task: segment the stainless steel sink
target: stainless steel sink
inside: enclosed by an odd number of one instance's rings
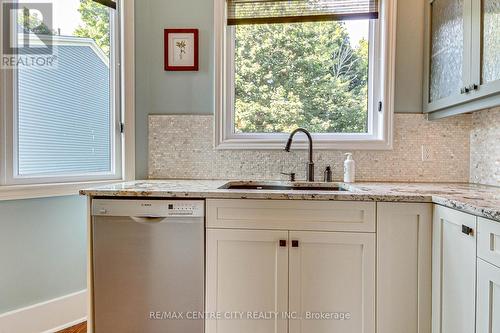
[[[220,187],[220,189],[237,190],[271,190],[294,191],[298,190],[303,191],[350,191],[338,183],[324,183],[302,182],[286,182],[272,181],[266,182],[244,181],[233,181],[235,182],[230,182]]]

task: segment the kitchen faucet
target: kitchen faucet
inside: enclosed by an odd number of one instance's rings
[[[307,165],[306,173],[307,181],[312,182],[314,181],[314,172],[313,151],[313,142],[311,134],[306,129],[300,128],[295,129],[290,135],[284,150],[287,152],[290,152],[291,145],[294,137],[296,133],[300,132],[304,133],[307,137],[309,142],[309,148],[308,153],[309,157],[309,161]]]

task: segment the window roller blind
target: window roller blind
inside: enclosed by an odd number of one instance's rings
[[[328,21],[334,21],[358,19],[374,19],[378,18],[379,6],[379,0],[227,0],[227,25],[255,24],[286,23],[299,22]]]
[[[116,9],[117,5],[116,6],[116,1],[108,0],[91,0],[97,3],[101,4],[107,7],[114,9]]]

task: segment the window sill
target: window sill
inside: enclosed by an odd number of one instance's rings
[[[323,140],[313,137],[314,149],[317,150],[392,150],[392,140],[347,140],[343,141],[335,140]],[[235,139],[216,140],[216,150],[283,150],[286,143],[286,139],[281,140],[277,139],[264,139],[239,138]],[[302,139],[296,139],[292,145],[292,149],[308,149],[308,143]]]
[[[124,180],[108,180],[104,181],[94,181],[66,183],[43,184],[29,185],[12,185],[0,186],[0,201],[40,198],[51,197],[74,195],[78,195],[80,190],[84,188],[109,184],[114,183],[121,182]]]

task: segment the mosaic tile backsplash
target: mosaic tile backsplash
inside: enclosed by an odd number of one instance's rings
[[[290,152],[276,151],[215,150],[213,146],[214,116],[188,115],[150,115],[149,120],[149,177],[156,179],[166,178],[179,179],[287,179],[280,172],[295,172],[299,180],[305,178],[306,151],[300,150]],[[462,115],[431,122],[426,120],[424,115],[414,114],[395,114],[394,149],[389,151],[354,151],[354,157],[356,164],[356,181],[442,182],[468,182],[470,175],[469,163],[470,155],[471,115]],[[322,180],[323,172],[327,165],[332,166],[335,180],[341,180],[343,175],[343,163],[345,151],[318,151],[314,155],[317,180]],[[422,162],[422,145],[429,149],[429,159]]]
[[[487,185],[500,186],[500,108],[485,110],[478,112],[472,114],[472,128],[470,136],[471,153],[470,158],[471,177],[470,178],[471,182],[483,184]]]

